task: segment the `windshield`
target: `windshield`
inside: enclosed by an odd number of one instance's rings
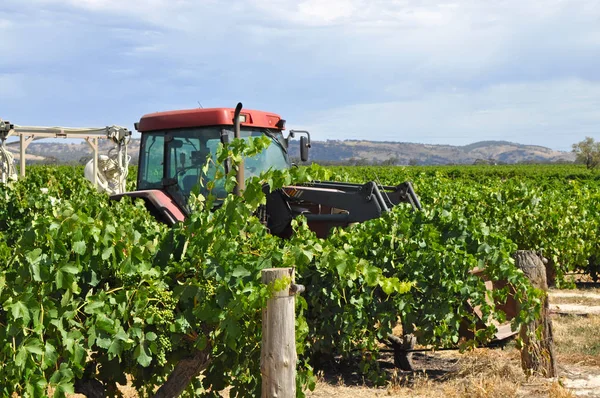
[[[185,204],[193,188],[198,185],[201,194],[208,195],[207,182],[213,180],[218,170],[223,170],[223,165],[217,165],[211,162],[206,173],[202,171],[208,155],[215,159],[223,127],[213,127],[188,128],[164,131],[149,132],[142,135],[138,175],[138,189],[166,189],[175,196],[179,196]],[[241,137],[246,139],[268,135],[274,141],[256,156],[245,159],[245,178],[256,176],[269,169],[284,169],[289,168],[289,160],[283,144],[283,137],[280,131],[247,128],[241,127]],[[217,181],[212,193],[222,199],[226,194],[224,187],[224,181]],[[233,132],[228,131],[229,135],[233,139]]]

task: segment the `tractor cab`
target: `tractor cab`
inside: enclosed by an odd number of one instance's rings
[[[182,210],[186,209],[188,199],[194,187],[198,187],[201,193],[208,194],[207,183],[214,180],[212,192],[218,199],[222,199],[226,194],[223,180],[214,181],[218,169],[224,170],[227,165],[215,163],[218,144],[228,142],[234,138],[234,123],[235,109],[227,108],[213,108],[211,109],[196,109],[155,113],[146,115],[134,126],[142,135],[141,139],[137,185],[137,191],[158,190],[166,192]],[[270,169],[285,169],[291,167],[288,151],[289,138],[294,136],[293,130],[287,138],[282,134],[286,123],[279,115],[260,111],[246,110],[239,113],[239,137],[247,140],[253,137],[267,136],[272,142],[268,147],[257,155],[244,160],[244,178],[256,176]],[[210,154],[213,160],[207,164],[207,158]],[[307,140],[301,142],[307,147]]]

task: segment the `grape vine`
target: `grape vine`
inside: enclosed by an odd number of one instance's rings
[[[494,291],[494,300],[488,300],[484,282],[469,271],[483,267],[491,280],[506,280],[524,306],[513,322],[515,327],[534,316],[539,305],[538,295],[515,267],[510,255],[518,248],[543,249],[560,268],[567,263],[579,266],[597,250],[598,215],[591,208],[599,206],[597,186],[592,180],[574,180],[565,186],[560,181],[527,183],[490,176],[458,175],[456,171],[407,175],[403,168],[389,173],[367,169],[336,170],[339,178],[366,181],[372,171],[384,183],[398,183],[412,177],[426,209],[419,213],[402,204],[380,218],[332,232],[328,239],[317,238],[301,216],[293,221],[294,235],[286,241],[271,235],[254,214],[265,201],[264,184],[273,190],[288,184],[331,178],[331,171],[315,166],[284,171],[274,170],[248,180],[243,197],[229,196],[217,208],[213,197],[194,196],[190,203],[194,211],[187,220],[170,229],[154,220],[141,202],[112,202],[92,188],[73,168],[30,168],[28,178],[0,188],[3,203],[0,209],[0,356],[0,395],[43,397],[51,391],[57,398],[77,391],[84,381],[97,380],[109,397],[118,395],[118,384],[131,383],[144,397],[159,391],[183,362],[196,364],[203,377],[191,379],[184,392],[189,396],[215,396],[229,385],[231,396],[257,395],[260,388],[261,312],[270,293],[260,282],[260,270],[271,267],[296,267],[297,281],[307,286],[307,293],[297,298],[298,394],[314,386],[313,366],[323,357],[364,352],[376,354],[381,342],[401,319],[413,325],[419,342],[440,347],[459,344],[467,346],[489,341],[495,327],[479,329],[470,341],[459,341],[461,325],[473,326],[477,321],[464,304],[480,305],[484,317],[502,321],[505,315],[493,305],[506,299],[507,289]],[[250,145],[236,141],[219,151],[216,162],[257,154],[270,141],[257,139]],[[229,192],[236,181],[231,174],[220,176]]]

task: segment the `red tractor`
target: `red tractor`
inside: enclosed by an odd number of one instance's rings
[[[218,143],[226,143],[234,138],[269,137],[273,142],[257,156],[246,159],[237,176],[238,183],[236,188],[243,189],[245,177],[259,174],[269,169],[286,169],[293,166],[288,153],[290,139],[300,135],[300,157],[303,162],[307,160],[310,146],[309,132],[292,130],[284,137],[285,121],[277,114],[261,111],[242,109],[241,102],[235,109],[227,108],[193,109],[154,113],[143,116],[134,126],[141,134],[141,140],[136,191],[115,195],[112,199],[119,199],[123,196],[142,198],[151,212],[160,220],[169,224],[173,224],[184,219],[188,213],[187,201],[193,188],[199,185],[206,187],[206,183],[215,177],[216,166],[209,167],[209,172],[203,172],[207,157],[211,153],[214,159]],[[296,215],[304,214],[310,227],[321,237],[326,236],[331,228],[378,217],[384,212],[401,202],[409,202],[416,209],[420,209],[420,203],[409,181],[396,186],[382,186],[372,182],[357,184],[333,182],[314,182],[309,184],[289,186],[268,195],[264,221],[273,234],[284,237],[290,234],[290,222]],[[216,184],[212,192],[222,198],[226,193],[223,186]]]

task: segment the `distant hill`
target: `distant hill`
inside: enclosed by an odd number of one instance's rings
[[[573,153],[557,151],[541,146],[525,145],[504,141],[483,141],[463,146],[437,145],[395,142],[381,142],[361,140],[328,140],[326,141],[313,141],[309,157],[313,162],[363,164],[390,164],[405,165],[409,164],[430,165],[455,164],[472,164],[476,162],[509,163],[523,163],[572,162],[575,158]],[[91,158],[91,151],[86,143],[64,143],[56,142],[34,142],[28,147],[27,154],[36,155],[36,161],[40,157],[61,162],[79,163]],[[133,164],[137,163],[139,148],[139,140],[133,139],[128,148]],[[290,144],[290,156],[299,159],[299,143],[295,141]],[[103,140],[100,144],[100,153],[105,153],[115,145]],[[18,148],[11,148],[18,151]]]
[[[431,165],[454,164],[471,164],[478,162],[507,163],[511,164],[528,162],[532,163],[561,162],[572,162],[575,158],[574,153],[557,151],[541,146],[525,145],[504,141],[483,141],[464,146],[439,145],[393,142],[383,142],[352,140],[328,140],[311,142],[310,158],[316,162],[336,162],[378,164],[382,163],[404,165],[410,164]],[[299,157],[299,145],[291,144],[290,152],[292,157]]]
[[[79,163],[83,164],[92,159],[93,153],[88,144],[84,142],[79,143],[61,142],[61,140],[53,140],[42,142],[34,142],[29,145],[26,152],[28,162],[35,163],[43,162],[48,163]],[[132,160],[132,165],[137,163],[140,140],[132,140],[128,146],[128,153]],[[107,154],[112,148],[116,148],[115,144],[108,140],[99,140],[99,154]],[[9,149],[15,154],[15,158],[18,158],[19,145],[11,145]],[[34,159],[29,155],[35,155]]]

